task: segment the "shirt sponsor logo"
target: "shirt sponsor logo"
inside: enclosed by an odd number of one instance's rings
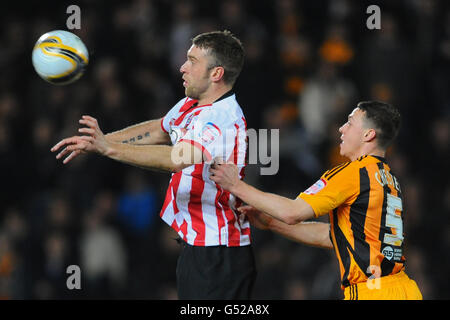
[[[402,248],[400,247],[385,246],[382,250],[381,252],[385,257],[387,259],[390,261],[398,262],[402,262]]]
[[[382,253],[385,257],[386,259],[391,260],[394,256],[394,251],[392,247],[390,246],[386,246],[382,251]]]
[[[324,179],[320,179],[311,186],[305,191],[303,192],[306,194],[313,195],[317,193],[325,187],[327,183],[326,182]]]

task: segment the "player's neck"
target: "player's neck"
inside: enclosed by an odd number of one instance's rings
[[[232,87],[227,85],[222,85],[218,86],[211,86],[209,90],[204,93],[198,100],[198,105],[204,105],[211,104],[228,92],[232,89]]]
[[[361,150],[350,157],[349,157],[351,161],[355,161],[357,159],[362,156],[368,155],[382,157],[384,158],[385,156],[385,150],[383,150],[377,147],[370,147],[366,148],[362,148]]]

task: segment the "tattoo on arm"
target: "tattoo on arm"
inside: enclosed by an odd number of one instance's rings
[[[137,141],[135,140],[142,140],[145,136],[145,138],[149,138],[150,136],[150,132],[145,132],[144,135],[139,135],[135,137],[133,137],[127,140],[123,140],[122,143],[133,143]]]

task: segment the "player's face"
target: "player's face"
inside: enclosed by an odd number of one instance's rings
[[[210,64],[209,58],[208,51],[192,45],[187,54],[187,59],[185,63],[180,67],[180,71],[183,75],[182,78],[184,81],[183,85],[185,88],[185,95],[191,98],[199,100],[203,94],[207,91],[211,83],[209,76],[209,70],[208,68]]]
[[[356,107],[348,117],[348,121],[338,129],[341,134],[340,154],[348,158],[352,161],[359,157],[361,149],[363,145],[363,138],[365,130],[364,125],[364,112]]]

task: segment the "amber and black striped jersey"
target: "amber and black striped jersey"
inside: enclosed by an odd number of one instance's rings
[[[405,260],[402,249],[403,237],[403,215],[401,190],[397,179],[392,173],[384,158],[373,156],[363,156],[354,161],[345,163],[325,172],[315,184],[298,196],[311,205],[317,217],[328,213],[330,217],[330,234],[340,266],[341,278],[343,288],[347,286],[366,281],[370,278],[395,274],[404,269]]]

